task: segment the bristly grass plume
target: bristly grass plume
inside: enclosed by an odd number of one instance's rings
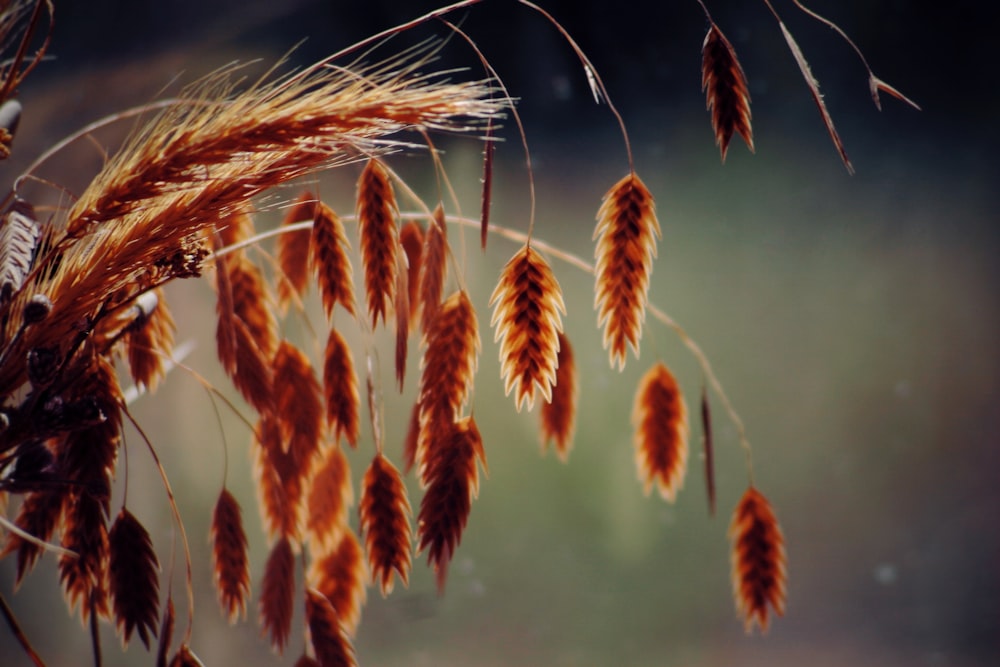
[[[415,555],[425,552],[442,593],[486,470],[486,446],[496,436],[476,423],[475,381],[481,347],[478,301],[465,284],[470,252],[463,233],[449,235],[448,226],[479,230],[479,252],[502,252],[505,239],[516,245],[489,300],[504,386],[516,412],[539,405],[540,438],[565,463],[574,444],[588,446],[576,427],[581,368],[563,323],[567,312],[556,268],[592,274],[596,319],[612,369],[623,370],[630,349],[637,358],[647,314],[677,334],[704,372],[701,417],[710,507],[715,511],[714,462],[708,389],[736,428],[750,479],[731,524],[733,595],[747,631],[785,613],[785,540],[769,503],[755,485],[749,444],[741,421],[702,350],[650,297],[652,266],[663,231],[653,194],[638,175],[625,123],[594,63],[553,16],[529,0],[511,0],[554,28],[572,50],[597,103],[606,105],[622,131],[624,176],[596,203],[594,265],[547,243],[536,232],[535,193],[527,135],[510,91],[471,36],[445,18],[482,0],[463,0],[373,36],[308,67],[281,74],[281,66],[248,85],[239,82],[239,68],[227,65],[175,97],[97,122],[44,154],[12,183],[0,207],[0,555],[13,560],[18,585],[48,552],[54,556],[68,609],[88,624],[95,665],[102,663],[99,624],[110,623],[125,646],[136,635],[162,666],[201,665],[193,646],[195,567],[167,468],[161,465],[155,440],[129,411],[134,396],[154,391],[181,362],[174,355],[175,324],[163,288],[177,279],[204,277],[215,292],[215,350],[238,399],[200,379],[215,404],[234,411],[247,428],[261,529],[246,531],[242,505],[224,478],[209,515],[213,578],[222,615],[233,624],[246,616],[256,582],[258,624],[276,651],[302,651],[298,664],[355,665],[353,642],[370,584],[389,596],[397,582],[407,587]],[[688,412],[681,388],[663,360],[656,360],[642,378],[633,409],[635,459],[640,485],[674,502],[682,488],[688,459]],[[43,63],[55,14],[53,0],[0,1],[0,160],[13,151],[26,77]],[[699,0],[709,23],[700,71],[712,130],[724,162],[734,134],[754,150],[748,79],[731,44]],[[143,115],[148,116],[76,197],[59,188],[63,205],[38,209],[22,185],[39,179],[35,170],[94,129]],[[524,152],[531,213],[524,230],[490,220],[495,152],[505,122],[517,129]],[[127,453],[153,458],[179,539],[170,553],[157,553],[142,516],[128,502]],[[461,135],[483,146],[481,218],[464,218],[431,136],[438,133]],[[384,424],[384,386],[413,394],[401,461],[391,461]],[[845,165],[851,165],[801,49],[767,1]],[[396,153],[426,154],[438,187],[430,196],[417,192],[391,166]],[[485,77],[433,69],[438,50],[463,42],[474,51]],[[436,26],[459,41],[433,40],[377,60],[389,39],[419,25]],[[354,201],[333,203],[318,196],[317,174],[333,170],[357,184]],[[314,282],[322,305],[322,324],[294,341],[288,318],[306,317],[306,300]],[[46,664],[1,593],[0,612],[26,657],[35,665]],[[254,223],[277,198],[289,203],[277,230],[259,235]],[[360,480],[343,445],[375,450]],[[261,532],[269,545],[266,561],[255,574],[248,555]],[[873,100],[882,92],[917,106],[868,70]],[[423,497],[412,506],[403,477],[413,469]],[[406,381],[409,345],[419,348],[418,379]],[[795,0],[797,8],[833,29],[859,52],[842,30]],[[394,358],[395,384],[384,381],[381,359]],[[178,616],[173,597],[181,579],[187,604]],[[363,303],[357,303],[353,266],[363,274]],[[385,329],[394,335],[393,353],[380,348]],[[126,443],[122,431],[130,423],[141,437]],[[292,636],[299,613],[305,637]],[[360,240],[352,249],[348,229]]]

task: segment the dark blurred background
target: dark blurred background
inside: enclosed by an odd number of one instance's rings
[[[583,382],[576,445],[568,466],[538,455],[534,415],[517,415],[503,394],[485,308],[492,285],[514,246],[495,238],[483,259],[470,242],[470,272],[484,340],[475,406],[491,465],[442,598],[420,559],[410,586],[384,600],[372,590],[356,642],[362,665],[662,665],[682,667],[781,665],[993,666],[1000,662],[1000,473],[998,251],[997,91],[989,71],[996,25],[983,16],[984,2],[916,3],[893,0],[810,3],[853,37],[878,75],[922,105],[921,113],[885,97],[881,114],[870,101],[864,67],[837,35],[780,0],[774,3],[808,57],[858,174],[847,175],[777,27],[763,3],[710,3],[713,17],[736,48],[751,85],[755,156],[736,138],[721,166],[700,87],[700,47],[708,25],[698,3],[543,2],[592,58],[630,129],[638,171],[656,195],[663,235],[650,298],[681,322],[704,348],[747,426],[755,451],[755,482],[772,501],[785,530],[789,559],[788,611],[765,638],[746,636],[732,609],[726,532],[729,514],[747,483],[733,427],[715,410],[720,516],[707,517],[697,426],[693,424],[691,469],[676,506],[643,496],[634,475],[629,417],[636,380],[659,357],[673,368],[696,411],[701,372],[672,333],[648,321],[639,362],[630,357],[624,373],[610,372],[593,316],[591,277],[556,262]],[[0,166],[7,183],[51,142],[112,111],[154,100],[233,60],[272,63],[298,43],[291,62],[305,64],[436,7],[436,2],[181,0],[167,3],[90,0],[58,3],[51,55],[19,91],[25,110],[12,159]],[[514,3],[494,0],[457,15],[518,99],[537,173],[539,237],[588,259],[599,198],[627,169],[619,133],[606,107],[595,105],[574,54],[543,18]],[[191,379],[175,372],[157,396],[136,406],[180,494],[195,553],[199,606],[193,642],[206,664],[292,664],[298,649],[274,658],[251,621],[228,630],[214,607],[207,564],[206,521],[221,479],[218,427]],[[87,634],[64,611],[52,558],[12,596],[13,563],[0,563],[0,585],[32,640],[53,666],[88,663]],[[174,288],[180,339],[199,343],[190,363],[224,384],[213,362],[212,289],[196,281]],[[524,230],[527,212],[526,177],[516,135],[507,129],[498,159],[494,222]],[[228,423],[229,481],[245,507],[256,584],[266,555],[249,480],[245,427]],[[451,144],[447,161],[468,212],[478,210],[478,145]],[[155,477],[128,499],[167,553],[171,521]],[[100,167],[100,151],[85,143],[66,152],[48,174],[73,191]],[[347,167],[322,181],[335,209],[349,211],[356,172]],[[413,383],[387,406],[396,461]],[[466,45],[456,39],[441,52],[441,66],[479,67]],[[108,631],[106,664],[149,664],[139,645],[119,656]],[[0,664],[27,665],[6,628],[0,628]],[[447,30],[426,26],[394,39],[378,56]],[[399,169],[429,179],[425,161],[399,157]],[[369,438],[353,456],[356,483],[372,452]],[[134,455],[130,475],[148,464]]]

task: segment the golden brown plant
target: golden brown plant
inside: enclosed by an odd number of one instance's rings
[[[786,557],[782,532],[768,501],[758,490],[751,486],[744,494],[734,512],[729,532],[732,543],[732,581],[737,610],[744,621],[746,632],[750,633],[756,623],[763,633],[768,631],[770,609],[779,616],[784,615],[786,591]]]
[[[657,363],[642,378],[635,399],[632,419],[635,430],[635,457],[639,476],[647,496],[655,485],[663,498],[671,502],[675,501],[676,495],[682,487],[687,468],[688,450],[688,433],[687,408],[676,381],[665,365]]]
[[[362,42],[312,66],[242,84],[236,67],[225,68],[183,90],[178,97],[103,122],[152,113],[76,196],[60,189],[61,207],[34,207],[23,186],[63,145],[44,155],[17,180],[0,207],[0,520],[4,542],[0,560],[16,554],[16,585],[47,551],[57,554],[59,577],[69,609],[90,625],[96,664],[101,662],[99,622],[112,622],[124,645],[136,633],[146,646],[159,634],[156,664],[183,667],[202,664],[192,650],[195,569],[167,470],[158,461],[156,437],[145,434],[127,406],[143,390],[154,390],[172,367],[175,328],[163,288],[174,280],[209,274],[216,293],[215,342],[219,364],[243,402],[198,379],[248,426],[262,528],[271,547],[260,581],[259,625],[279,652],[291,643],[298,578],[309,642],[298,664],[354,665],[352,641],[371,580],[388,596],[397,576],[407,586],[415,550],[426,554],[441,590],[470,516],[486,461],[484,439],[472,415],[480,341],[476,298],[467,287],[465,238],[449,246],[448,224],[478,228],[483,251],[490,232],[520,244],[489,300],[502,363],[501,378],[517,412],[541,395],[541,436],[565,460],[573,443],[580,377],[562,322],[566,309],[550,260],[560,260],[595,275],[594,304],[612,368],[624,369],[628,347],[637,355],[647,312],[679,335],[737,430],[752,481],[750,449],[742,424],[700,347],[647,297],[660,229],[652,194],[637,174],[625,125],[593,63],[554,17],[528,0],[516,0],[552,23],[575,53],[596,100],[606,104],[621,126],[629,173],[609,189],[597,211],[595,266],[534,237],[534,177],[528,178],[531,209],[527,233],[490,223],[495,148],[506,117],[520,132],[529,177],[532,163],[525,132],[507,87],[468,34],[444,20],[478,55],[488,79],[463,81],[457,71],[434,72],[439,42],[425,43],[373,64],[348,58],[393,35],[481,2],[463,0]],[[734,591],[748,630],[785,610],[785,559],[782,533],[765,498],[752,485],[738,505],[732,524]],[[188,630],[168,663],[174,631],[173,577],[160,577],[158,555],[148,532],[111,483],[122,467],[126,418],[156,463],[174,519],[187,576]],[[663,364],[656,364],[640,383],[633,416],[640,481],[673,502],[682,484],[687,456],[687,416],[679,385]],[[0,3],[0,157],[8,157],[22,110],[14,94],[45,53],[54,8],[49,0],[18,0]],[[747,79],[731,45],[711,18],[703,50],[702,82],[723,161],[735,133],[753,150]],[[380,322],[395,329],[394,370],[402,393],[411,332],[420,331],[420,377],[400,459],[406,472],[413,466],[423,493],[414,530],[406,486],[385,445],[380,339],[374,331]],[[238,502],[224,480],[211,517],[212,572],[222,612],[232,622],[245,613],[250,593],[249,545]],[[442,198],[454,191],[431,135],[436,132],[470,135],[483,142],[482,212],[476,221],[446,211]],[[341,218],[310,189],[301,193],[274,233],[256,234],[253,217],[266,214],[265,201],[332,167],[357,179],[356,215]],[[352,526],[353,472],[341,445],[364,442],[355,354],[366,383],[374,457],[363,478],[356,528]],[[390,169],[392,155],[426,147],[439,188],[425,198]],[[779,25],[846,165],[851,166],[801,50],[779,18]],[[707,395],[701,398],[710,503],[714,504],[714,471]],[[4,617],[25,653],[36,665],[43,663],[0,596]],[[311,275],[317,283],[326,329],[313,326],[306,298]],[[363,271],[365,313],[357,310],[352,261]],[[881,92],[911,102],[867,69],[873,98]],[[356,223],[358,251],[353,253],[344,221]],[[795,6],[847,37],[840,29],[795,1]],[[313,341],[292,342],[302,328],[314,335]],[[396,192],[418,210],[401,212]],[[121,474],[124,492],[136,483]],[[8,496],[17,514],[7,519]],[[461,208],[454,194],[447,210]]]

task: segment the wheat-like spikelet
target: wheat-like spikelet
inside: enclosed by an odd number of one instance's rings
[[[79,605],[83,622],[87,622],[92,614],[107,618],[109,613],[107,593],[108,537],[105,512],[100,501],[93,496],[83,493],[72,494],[64,514],[61,546],[75,555],[62,555],[59,560],[60,579],[64,590],[64,596],[71,611]]]
[[[312,588],[305,591],[305,607],[306,621],[309,628],[310,640],[317,658],[318,665],[322,667],[355,667],[356,663],[353,648],[340,620],[337,612],[327,597]]]
[[[160,379],[165,375],[166,361],[172,351],[176,326],[166,303],[163,290],[159,288],[143,295],[137,301],[138,316],[130,326],[125,341],[130,373],[136,385],[154,390]],[[151,303],[151,310],[147,312],[146,305]]]
[[[210,234],[214,234],[213,239],[213,244],[216,250],[238,245],[250,239],[255,233],[254,221],[247,206],[241,206],[221,218],[208,230]]]
[[[353,636],[360,618],[362,607],[366,599],[365,583],[367,578],[363,551],[354,532],[346,527],[340,534],[340,540],[331,551],[314,556],[306,574],[307,586],[316,590],[326,597],[333,606],[342,625],[348,634]]]
[[[420,428],[415,462],[422,471],[427,449],[439,440],[446,437],[469,397],[472,389],[480,344],[477,320],[474,309],[465,292],[459,290],[443,302],[429,329],[424,336],[425,348],[421,363],[422,372],[418,397],[420,408]]]
[[[565,306],[559,285],[543,257],[526,244],[505,265],[498,283],[490,298],[490,304],[494,309],[490,325],[495,327],[495,340],[500,341],[501,372],[507,396],[514,390],[517,411],[526,403],[529,410],[533,407],[536,387],[546,401],[550,401],[558,365],[559,335],[562,331],[561,314],[565,314]]]
[[[347,513],[354,501],[351,483],[349,464],[340,446],[326,447],[316,462],[316,469],[311,478],[307,504],[306,523],[307,534],[311,542],[312,548],[321,552],[329,552],[339,541],[341,532],[347,525]]]
[[[558,366],[550,400],[543,402],[540,411],[540,424],[543,452],[548,446],[549,442],[553,442],[556,453],[563,462],[567,461],[572,448],[579,388],[576,365],[571,345],[564,332],[558,334],[558,344],[559,350],[557,362]]]
[[[631,347],[637,357],[642,325],[644,320],[652,262],[656,255],[656,241],[661,233],[656,217],[653,197],[635,173],[630,173],[611,188],[605,196],[598,213],[598,221],[594,234],[597,244],[595,254],[595,307],[598,313],[598,326],[604,326],[603,345],[608,350],[612,367],[624,368],[627,347]]]
[[[304,465],[311,463],[312,456],[317,452],[324,435],[323,404],[321,388],[315,377],[310,361],[304,353],[287,340],[282,340],[272,362],[274,372],[275,414],[281,429],[283,451],[287,452],[290,448],[297,449]]]
[[[277,283],[278,306],[284,311],[295,296],[302,297],[308,285],[309,269],[309,257],[311,245],[311,230],[297,230],[280,234],[277,241],[277,252],[281,276]],[[316,198],[310,191],[303,191],[285,215],[282,224],[286,226],[309,220],[314,220],[316,211]]]
[[[148,650],[150,635],[156,637],[159,605],[158,592],[158,575],[159,565],[148,532],[132,514],[123,508],[113,524],[108,537],[109,545],[109,591],[111,595],[116,626],[122,638],[123,645],[127,645],[134,630]]]
[[[222,366],[244,398],[261,413],[273,412],[273,379],[270,365],[275,347],[274,332],[276,325],[266,305],[266,292],[259,271],[251,265],[242,253],[236,253],[216,261],[217,315],[216,334],[217,354]]]
[[[733,48],[716,24],[712,23],[703,43],[702,88],[706,94],[707,106],[712,115],[712,124],[723,163],[726,157],[730,141],[734,133],[738,133],[744,140],[750,151],[754,151],[752,133],[749,89],[745,75]]]
[[[357,377],[355,372],[350,349],[337,331],[331,328],[324,354],[323,379],[327,423],[339,442],[344,437],[352,447],[356,445],[360,430],[359,413],[360,402]]]
[[[378,160],[370,159],[363,171],[358,183],[357,208],[360,242],[365,274],[365,283],[368,312],[374,328],[380,318],[386,323],[390,306],[395,296],[398,244],[398,231],[396,221],[398,209],[388,173]]]
[[[318,283],[324,308],[328,318],[332,316],[334,307],[338,302],[352,316],[355,312],[354,289],[351,264],[347,252],[350,248],[342,222],[333,210],[320,201],[316,203],[311,238],[310,260]]]
[[[273,546],[267,561],[260,590],[259,614],[262,633],[269,635],[272,647],[281,653],[287,643],[292,623],[295,579],[295,564],[292,546],[288,539],[282,538]]]
[[[397,470],[385,456],[378,452],[364,475],[362,494],[359,506],[360,530],[364,537],[372,581],[379,585],[383,598],[393,590],[394,570],[404,585],[408,585],[408,578],[411,565],[411,539],[410,522],[411,508],[403,483]]]
[[[407,316],[408,330],[412,330],[420,310],[419,290],[423,256],[424,233],[419,223],[415,220],[410,220],[400,228],[399,242],[407,261],[407,278],[409,311]]]
[[[439,205],[432,216],[425,234],[422,255],[422,263],[419,280],[419,298],[421,310],[421,331],[426,335],[432,324],[441,302],[447,266],[448,242],[443,208]]]
[[[664,499],[673,502],[682,487],[687,468],[688,450],[688,432],[687,409],[679,387],[667,367],[661,363],[657,363],[642,378],[635,398],[632,417],[634,429],[635,457],[639,478],[644,487],[647,496],[655,485]]]
[[[49,541],[60,521],[68,492],[66,487],[40,490],[27,494],[18,511],[15,524],[27,533],[43,541]],[[3,550],[0,554],[1,561],[10,553],[17,552],[15,584],[19,585],[24,576],[32,570],[42,552],[38,545],[11,532],[6,535],[6,542]]]
[[[479,464],[486,468],[486,459],[481,437],[474,420],[471,416],[462,418],[451,424],[449,432],[438,442],[422,464],[421,477],[426,482],[426,491],[421,503],[418,519],[417,539],[419,552],[427,550],[428,562],[434,569],[439,590],[443,591],[447,575],[447,568],[460,541],[470,513],[472,500],[478,495],[479,481]]]
[[[732,580],[737,612],[743,619],[746,632],[751,633],[755,622],[763,632],[767,632],[769,620],[769,607],[779,616],[784,615],[786,588],[786,559],[783,535],[769,503],[757,489],[751,486],[744,494],[734,512],[729,532],[732,543]]]
[[[312,465],[312,458],[303,461],[301,448],[282,448],[281,428],[273,416],[262,416],[255,429],[254,464],[254,474],[260,503],[262,522],[269,537],[282,537],[297,543],[301,537],[304,526],[305,484]]]
[[[230,624],[235,623],[241,616],[245,616],[250,590],[250,576],[247,538],[244,530],[240,505],[228,489],[223,488],[216,502],[212,517],[210,535],[212,546],[214,581],[220,607]]]

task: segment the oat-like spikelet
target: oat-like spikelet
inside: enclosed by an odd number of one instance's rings
[[[242,206],[216,222],[210,231],[215,233],[213,241],[216,250],[233,246],[248,240],[255,235],[254,221],[246,206]]]
[[[262,413],[273,411],[273,381],[270,363],[274,353],[276,323],[267,304],[267,293],[260,273],[242,253],[236,253],[216,261],[217,312],[216,338],[217,352],[221,365],[248,403]]]
[[[41,232],[34,210],[30,203],[17,198],[14,203],[2,216],[0,223],[0,306],[5,305],[16,292],[20,290],[29,273]]]
[[[281,428],[282,446],[286,453],[290,447],[298,449],[304,462],[308,462],[318,449],[324,434],[322,393],[308,357],[288,340],[282,340],[272,362],[274,371],[275,415]]]
[[[136,385],[154,390],[159,380],[165,375],[166,361],[173,349],[175,324],[165,300],[163,290],[159,288],[143,295],[137,300],[137,317],[129,327],[129,331],[125,341],[130,373]]]
[[[266,415],[260,419],[255,432],[256,445],[253,449],[254,461],[254,472],[264,526],[270,538],[282,537],[296,543],[301,539],[305,524],[306,484],[319,450],[300,438],[292,439],[292,446],[285,448],[282,444],[281,428],[274,416]]]
[[[295,584],[295,564],[292,546],[287,539],[282,538],[273,547],[267,561],[261,586],[261,595],[259,605],[260,622],[262,633],[269,635],[272,647],[281,654],[287,642],[291,629]]]
[[[241,616],[245,616],[250,590],[250,576],[247,538],[244,531],[240,505],[228,489],[223,488],[217,500],[212,517],[210,535],[212,545],[214,581],[220,606],[230,624],[235,623]]]
[[[749,89],[745,75],[732,46],[715,23],[712,23],[703,44],[702,87],[706,94],[707,106],[712,115],[712,125],[724,163],[730,141],[734,133],[738,133],[744,140],[750,151],[754,151],[752,133]]]
[[[426,449],[449,432],[451,425],[458,417],[472,390],[480,343],[475,312],[466,294],[460,291],[450,296],[441,306],[429,330],[424,337],[426,344],[421,364],[422,370],[418,399],[420,407],[420,427],[416,457],[417,468],[422,468]]]
[[[399,242],[407,261],[407,278],[409,311],[407,316],[408,330],[412,330],[419,312],[420,303],[419,298],[420,276],[422,264],[422,257],[424,241],[424,233],[419,223],[415,220],[410,220],[403,225],[400,230]]]
[[[354,289],[352,274],[353,270],[347,252],[350,248],[342,222],[333,210],[320,201],[316,203],[312,230],[310,260],[318,282],[326,317],[331,318],[334,307],[338,302],[352,316],[355,312]]]
[[[656,241],[661,235],[652,195],[635,173],[630,173],[611,188],[605,196],[598,213],[598,221],[594,234],[597,244],[595,255],[595,308],[598,313],[598,326],[604,326],[603,345],[608,350],[612,367],[624,368],[627,347],[631,347],[637,358],[653,260],[656,255]]]
[[[278,262],[281,272],[277,285],[278,308],[285,310],[294,296],[302,297],[305,293],[308,284],[309,266],[308,261],[311,243],[311,231],[307,229],[284,233],[278,236],[277,245]],[[282,224],[286,226],[315,218],[316,198],[310,191],[304,191],[285,215]]]
[[[426,335],[440,306],[446,273],[448,248],[447,233],[443,208],[439,205],[435,210],[424,237],[423,257],[419,281],[419,298],[421,309],[421,331]]]
[[[556,380],[552,388],[551,400],[542,403],[540,414],[541,431],[543,451],[551,441],[560,460],[566,462],[572,448],[579,388],[576,365],[571,345],[565,334],[560,332],[558,338],[559,351]]]
[[[64,503],[69,498],[69,489],[65,487],[55,487],[40,490],[27,494],[18,511],[15,524],[27,533],[43,541],[50,541],[62,515]],[[0,561],[16,550],[17,556],[15,586],[19,585],[25,575],[32,570],[42,552],[37,544],[25,540],[15,533],[9,532],[6,536],[6,543],[0,555]]]
[[[505,392],[508,396],[514,390],[517,411],[526,403],[529,410],[533,407],[536,387],[549,402],[558,366],[559,336],[562,330],[561,314],[565,314],[565,307],[559,285],[544,259],[527,244],[508,261],[502,272],[499,282],[490,299],[490,305],[495,307],[490,325],[496,328],[495,339],[500,341],[501,372],[505,382]]]
[[[317,663],[322,667],[355,667],[356,663],[353,648],[336,611],[328,599],[321,593],[313,589],[307,589],[305,593],[306,603],[305,610],[311,643],[317,658]]]
[[[123,645],[127,645],[134,630],[148,650],[150,636],[155,637],[157,633],[157,622],[159,617],[158,578],[159,565],[148,532],[132,514],[123,508],[117,517],[109,533],[109,587],[117,629],[122,638]]]
[[[380,318],[386,323],[390,306],[394,299],[396,282],[398,243],[398,232],[397,225],[398,209],[388,173],[378,160],[370,159],[364,169],[358,183],[357,210],[360,241],[365,273],[365,283],[368,312],[374,328]]]
[[[769,503],[761,493],[751,486],[744,494],[735,510],[729,532],[732,543],[732,579],[737,611],[744,621],[746,633],[750,633],[755,622],[763,632],[767,632],[769,620],[769,606],[779,617],[784,614],[786,590],[786,559],[783,535]]]
[[[306,576],[307,585],[321,593],[331,602],[345,630],[353,636],[360,618],[362,607],[366,599],[365,582],[367,578],[363,551],[354,532],[348,528],[341,532],[338,544],[329,552],[316,556],[309,567]]]
[[[355,372],[350,349],[337,331],[331,328],[325,351],[323,379],[327,423],[335,434],[338,442],[343,436],[352,447],[356,446],[360,430],[359,411],[360,402],[357,377]]]
[[[687,410],[684,400],[676,381],[665,365],[657,363],[642,377],[635,399],[632,417],[634,429],[635,457],[639,477],[644,487],[644,492],[648,495],[655,484],[663,498],[671,502],[675,500],[677,492],[682,488],[687,467],[688,451],[688,433]]]
[[[378,584],[383,596],[387,596],[393,589],[394,570],[404,585],[408,585],[408,577],[411,564],[411,540],[410,521],[411,507],[398,471],[384,455],[377,453],[365,474],[359,508],[361,532],[364,538],[372,580]]]
[[[311,478],[307,506],[306,529],[314,550],[326,552],[332,549],[340,540],[340,533],[347,525],[347,513],[354,501],[350,473],[350,466],[340,446],[326,447],[316,464],[316,469]]]
[[[64,515],[61,546],[77,556],[61,555],[59,562],[60,577],[67,603],[72,612],[79,604],[83,623],[87,623],[92,613],[100,617],[107,617],[109,612],[108,601],[107,574],[109,551],[106,515],[100,501],[87,493],[74,494]]]
[[[427,550],[429,564],[434,568],[439,591],[443,591],[447,575],[447,568],[460,541],[471,509],[472,500],[478,495],[479,481],[479,464],[486,468],[486,460],[480,433],[471,415],[451,424],[449,432],[437,442],[422,464],[421,475],[427,486],[419,511],[417,535],[419,552]]]

